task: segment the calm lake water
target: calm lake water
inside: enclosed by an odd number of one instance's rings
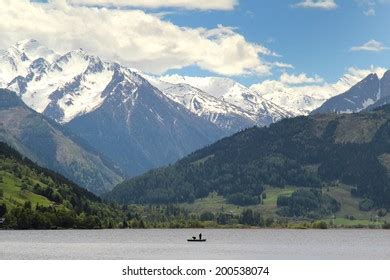
[[[190,243],[185,240],[201,231],[196,229],[182,229],[177,230],[92,230],[34,231],[0,231],[0,259],[122,259],[239,259],[243,260],[258,259],[379,259],[390,260],[390,231],[380,230],[285,230],[259,229],[235,229],[201,230],[203,237],[208,239],[206,243]]]

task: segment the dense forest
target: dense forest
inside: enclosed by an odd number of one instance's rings
[[[243,210],[239,215],[234,215],[221,211],[217,214],[208,211],[197,213],[176,205],[149,205],[145,206],[139,205],[120,206],[113,204],[106,204],[98,197],[55,172],[38,166],[30,160],[22,156],[6,144],[0,142],[0,218],[4,218],[4,223],[0,224],[0,228],[11,229],[67,229],[71,228],[80,229],[125,228],[187,228],[237,226],[271,226],[274,221],[270,219],[266,220],[257,212],[250,210]]]
[[[6,228],[26,229],[77,228],[98,228],[117,227],[123,220],[124,215],[120,208],[104,204],[99,197],[80,187],[56,172],[43,168],[37,165],[30,160],[22,156],[16,151],[6,144],[0,142],[0,219],[2,216],[5,220],[2,226]]]
[[[284,224],[271,218],[266,218],[258,211],[254,211],[251,209],[243,209],[239,214],[234,214],[223,211],[216,213],[209,211],[203,211],[199,213],[195,213],[184,207],[170,204],[168,205],[154,205],[142,206],[138,205],[124,206],[123,209],[126,214],[126,218],[123,222],[123,228],[184,228],[223,227],[249,227],[253,226],[258,227],[269,227],[278,225],[286,227],[287,223]]]
[[[294,192],[290,197],[284,196],[279,196],[277,200],[278,213],[280,216],[297,217],[303,217],[313,219],[319,219],[325,216],[328,216],[336,212],[340,209],[340,205],[337,200],[333,198],[317,189],[302,189]]]
[[[330,114],[286,119],[270,126],[262,128],[254,127],[236,134],[198,151],[167,167],[153,170],[143,175],[126,181],[119,185],[111,192],[106,195],[106,199],[126,204],[163,204],[191,202],[197,199],[206,197],[212,192],[222,195],[230,202],[237,205],[251,205],[259,203],[264,189],[268,186],[278,187],[295,186],[312,190],[320,190],[339,182],[351,186],[353,195],[361,199],[366,206],[390,209],[390,105],[371,112],[347,115]],[[298,194],[290,200],[304,196],[318,202],[312,214],[337,211],[337,204],[326,197],[318,197],[319,192],[312,191]],[[308,215],[293,206],[284,205],[279,212],[284,215]]]

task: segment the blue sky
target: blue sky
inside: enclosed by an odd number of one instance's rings
[[[258,83],[267,79],[278,79],[284,71],[293,76],[303,73],[309,77],[319,76],[329,83],[333,83],[345,73],[350,66],[368,70],[372,65],[390,68],[390,36],[388,31],[390,10],[390,0],[163,0],[49,0],[55,9],[48,9],[41,15],[34,18],[40,11],[31,12],[30,21],[34,21],[34,28],[28,27],[21,29],[20,21],[27,17],[25,12],[21,12],[19,22],[10,17],[5,31],[0,28],[4,42],[21,39],[27,36],[32,36],[55,49],[64,50],[68,48],[82,47],[107,59],[117,59],[121,62],[150,73],[159,74],[179,74],[195,76],[229,76],[247,85]],[[10,1],[15,9],[8,11],[2,17],[21,10],[15,3],[19,1],[27,5],[28,0]],[[109,7],[104,17],[92,7]],[[280,56],[270,55],[256,49],[257,44],[262,47]],[[117,14],[110,15],[108,11],[123,11],[124,15],[120,22]],[[294,67],[289,68],[276,66],[272,62],[280,62]],[[103,28],[108,28],[104,37],[101,33]],[[62,18],[69,23],[61,25]],[[9,28],[14,20],[15,29]],[[53,25],[51,29],[48,24],[52,19]],[[35,7],[26,7],[26,10],[33,10]],[[36,0],[33,2],[48,2],[44,0]],[[140,22],[134,23],[134,17]],[[164,2],[168,7],[161,7]]]
[[[248,41],[259,43],[280,54],[283,61],[293,65],[295,69],[288,71],[294,73],[303,72],[312,76],[316,74],[331,82],[336,80],[344,74],[347,68],[353,66],[366,69],[373,65],[390,68],[390,50],[376,51],[351,51],[352,47],[362,45],[370,40],[376,40],[390,47],[390,35],[389,31],[390,21],[390,4],[377,4],[374,16],[368,16],[363,13],[367,11],[367,5],[361,5],[356,1],[350,0],[338,1],[336,9],[327,10],[291,7],[299,1],[273,0],[241,0],[238,7],[232,11],[194,12],[182,11],[166,16],[173,22],[180,25],[193,27],[200,26],[211,27],[221,24],[238,28],[237,32],[245,36]],[[236,77],[246,84],[251,84],[265,77]],[[182,72],[193,75],[200,74],[198,69],[192,67]],[[274,70],[276,76],[280,70]],[[202,73],[208,75],[211,73]]]

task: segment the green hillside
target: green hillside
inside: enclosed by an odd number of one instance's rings
[[[121,211],[115,208],[103,204],[99,198],[86,190],[79,187],[62,176],[52,171],[42,168],[38,166],[28,159],[24,158],[17,152],[4,143],[0,142],[0,217],[6,218],[3,227],[10,228],[25,229],[34,228],[38,229],[61,228],[101,228],[117,226],[123,219],[123,215]]]
[[[121,183],[105,196],[109,199],[126,204],[141,204],[145,203],[158,204],[181,203],[191,207],[209,198],[211,193],[216,193],[226,204],[244,207],[257,207],[264,212],[281,217],[308,219],[338,216],[343,219],[354,220],[360,218],[366,220],[390,209],[390,181],[389,177],[390,133],[390,105],[372,112],[347,115],[321,115],[283,120],[266,128],[251,128],[219,141],[184,158],[173,165],[151,171],[143,175]],[[285,194],[286,187],[294,190]]]
[[[10,145],[20,152],[20,153],[43,166],[60,173],[80,185],[97,194],[105,192],[111,189],[122,180],[121,173],[114,165],[74,135],[55,122],[32,110],[26,106],[16,94],[8,90],[0,89],[0,141],[4,142]]]

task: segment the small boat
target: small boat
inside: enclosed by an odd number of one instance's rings
[[[207,239],[187,239],[188,242],[206,242]]]
[[[200,234],[198,239],[194,236],[193,235],[192,239],[187,239],[187,242],[206,242],[207,239],[202,239],[202,235]]]

